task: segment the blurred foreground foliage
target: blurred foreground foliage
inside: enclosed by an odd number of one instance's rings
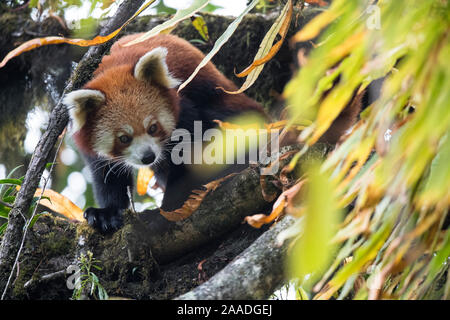
[[[308,57],[301,59],[302,68],[288,84],[283,94],[287,100],[290,124],[307,123],[299,138],[305,145],[301,155],[317,142],[330,125],[357,92],[362,92],[374,80],[384,78],[381,94],[361,115],[358,123],[323,163],[312,165],[291,189],[286,206],[288,213],[298,217],[298,222],[280,238],[297,235],[287,263],[290,276],[296,279],[301,298],[308,296],[316,299],[343,298],[370,299],[449,299],[450,283],[447,276],[450,241],[447,218],[450,199],[450,68],[447,61],[450,54],[450,5],[448,0],[407,1],[336,0],[293,37],[294,42],[314,41],[314,48]],[[217,50],[229,39],[244,15],[252,9],[272,2],[253,0],[217,41]],[[10,187],[2,195],[1,218],[4,226],[14,199],[14,188]],[[51,11],[61,14],[69,6],[81,6],[82,1],[48,2],[41,2]],[[286,10],[273,37],[261,47],[269,52],[283,21],[292,21]],[[92,1],[90,13],[97,7],[108,9],[114,1]],[[174,14],[161,0],[157,5],[161,12]],[[20,185],[21,181],[10,180],[0,181],[7,185]],[[198,9],[183,13],[181,19],[191,17]],[[41,5],[39,1],[30,1],[30,7]],[[291,1],[281,1],[285,7],[291,6]],[[345,208],[349,209],[348,215],[341,217]],[[292,1],[295,7],[304,1]],[[213,51],[204,59],[212,59]]]
[[[335,0],[328,9],[316,17],[294,36],[294,41],[309,41],[320,35],[315,45],[298,74],[287,85],[284,94],[288,101],[291,122],[309,118],[313,123],[299,135],[305,146],[303,152],[316,142],[357,91],[364,90],[371,81],[385,77],[380,96],[362,114],[354,128],[320,166],[320,170],[311,169],[300,181],[306,180],[306,196],[304,202],[294,201],[291,213],[299,217],[298,222],[289,232],[298,232],[289,261],[290,275],[297,278],[301,292],[305,289],[313,299],[449,299],[450,283],[447,276],[450,248],[450,234],[446,220],[450,203],[450,69],[448,61],[450,54],[450,2],[441,0],[379,1]],[[330,215],[337,215],[346,207],[351,209],[344,219],[329,219]],[[329,231],[333,227],[333,220],[338,231],[331,237]],[[326,269],[309,267],[326,263]],[[338,250],[330,250],[337,245]]]

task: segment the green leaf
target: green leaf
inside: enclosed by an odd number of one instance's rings
[[[157,14],[167,14],[171,15],[176,13],[177,11],[177,10],[171,7],[166,6],[163,0],[160,0],[158,4],[155,7],[154,5],[154,9],[156,9]]]
[[[16,190],[14,186],[10,187],[4,192],[2,199],[7,198]],[[15,196],[14,197],[15,199]]]
[[[51,162],[46,164],[45,168],[49,170],[54,165],[56,165],[56,162]]]
[[[28,7],[29,6],[31,8],[36,8],[38,4],[38,1],[40,0],[30,0],[29,3]]]
[[[19,186],[21,185],[23,181],[20,179],[0,179],[0,184],[18,185]]]
[[[15,196],[4,196],[2,199],[4,202],[12,204],[12,202],[13,204],[16,198]]]
[[[3,235],[6,228],[8,224],[6,221],[5,223],[1,224],[0,227],[0,236]]]
[[[100,285],[98,285],[98,291],[99,299],[102,300],[108,300],[109,297],[105,289]]]
[[[289,257],[289,268],[291,276],[301,279],[308,278],[303,284],[307,286],[316,280],[329,264],[335,251],[335,246],[331,244],[331,240],[335,235],[337,230],[337,226],[341,218],[341,213],[338,207],[334,188],[327,175],[320,171],[319,163],[315,163],[307,170],[308,174],[307,192],[305,204],[305,217],[302,234],[295,244]]]
[[[35,214],[33,218],[30,222],[29,227],[31,229],[39,218],[45,213],[41,213],[43,214]]]
[[[441,249],[434,254],[432,259],[430,263],[430,270],[427,276],[426,282],[429,284],[434,280],[443,268],[448,268],[449,258],[450,254],[450,231],[447,231],[445,235],[445,239]]]
[[[14,189],[15,188],[10,189],[12,188],[7,189],[7,190],[4,195],[3,192],[3,187],[5,186],[0,183],[0,195],[8,196]],[[23,167],[23,165],[19,165],[12,170],[11,171],[7,176],[6,178],[9,179],[13,176],[16,171],[22,167]],[[22,178],[18,180],[21,180],[23,183],[23,177]]]
[[[11,208],[1,205],[0,206],[0,217],[8,219],[9,213],[11,209]]]

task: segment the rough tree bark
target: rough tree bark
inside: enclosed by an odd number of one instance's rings
[[[249,168],[244,172],[227,180],[216,190],[208,195],[200,207],[190,218],[178,223],[168,223],[156,212],[146,212],[137,215],[128,211],[125,227],[112,236],[102,237],[83,224],[78,225],[50,216],[41,217],[28,234],[20,260],[20,268],[7,293],[8,298],[51,299],[68,299],[71,294],[66,285],[63,271],[68,265],[75,264],[78,256],[88,250],[94,252],[94,256],[103,262],[103,271],[99,272],[100,279],[110,294],[136,298],[150,298],[161,299],[174,298],[191,290],[224,267],[227,263],[248,246],[266,229],[256,230],[241,224],[243,217],[255,213],[259,213],[271,206],[262,197],[259,176],[257,168]],[[35,189],[53,148],[68,121],[67,110],[59,102],[52,111],[47,131],[43,135],[30,162],[24,182],[10,215],[10,222],[0,245],[0,290],[4,288],[13,265],[22,239],[25,222],[22,215],[27,212]],[[239,35],[232,38],[215,58],[216,65],[228,76],[232,77],[235,67],[239,70],[251,61],[261,39],[273,20],[260,16],[250,16],[242,22]],[[275,59],[267,65],[259,83],[248,94],[268,106],[276,102],[276,92],[280,93],[292,74],[293,58],[286,43]],[[110,45],[106,44],[88,49],[63,92],[79,88],[87,81]],[[271,243],[274,236],[289,220],[280,223],[244,253],[242,257],[253,264],[253,252],[274,256],[266,261],[280,266],[284,247],[259,252],[264,242]],[[143,1],[125,1],[118,10],[118,14],[103,28],[101,34],[106,34],[117,28],[133,14]],[[213,40],[224,31],[230,19],[223,18],[216,20],[214,16],[206,16],[210,35]],[[279,272],[260,291],[247,297],[258,298],[267,297],[280,283],[282,279]],[[155,24],[155,18],[144,17],[128,26],[125,34],[144,30]],[[212,298],[209,291],[218,284],[213,279],[190,295],[200,298]],[[190,26],[177,29],[173,32],[188,39],[198,38],[195,29]],[[306,12],[291,29],[291,34],[315,14]],[[234,295],[231,291],[224,293],[223,298],[245,297],[245,287]],[[199,48],[207,53],[213,44],[205,44]],[[230,275],[236,272],[232,263]]]
[[[266,299],[270,293],[273,293],[276,288],[283,283],[284,277],[283,260],[289,241],[279,244],[276,237],[284,230],[293,224],[294,220],[291,216],[286,216],[269,230],[262,235],[244,251],[223,269],[215,275],[208,281],[185,294],[181,295],[178,299],[183,300],[233,300]]]
[[[4,289],[9,281],[9,275],[14,271],[13,266],[22,241],[23,231],[26,221],[24,218],[28,213],[33,196],[46,165],[50,153],[67,124],[69,119],[67,109],[60,101],[51,112],[48,128],[42,136],[30,162],[23,184],[16,198],[13,209],[9,212],[9,222],[1,243],[0,250],[0,287]],[[65,89],[63,94],[70,91],[81,87],[96,68],[102,57],[111,44],[107,44],[90,48],[83,58],[77,69],[82,71],[75,72]],[[110,33],[122,25],[139,8],[143,1],[124,1],[119,8],[117,13],[107,24],[103,29],[101,34],[105,35]]]
[[[48,215],[39,219],[29,234],[21,260],[20,271],[12,287],[11,297],[19,299],[66,299],[72,296],[66,285],[65,270],[68,266],[77,264],[77,257],[89,251],[101,262],[102,270],[94,271],[110,295],[137,299],[172,299],[184,294],[181,299],[256,299],[267,298],[284,281],[282,269],[286,244],[279,246],[274,242],[278,233],[292,223],[292,218],[286,217],[266,232],[267,227],[258,230],[242,224],[245,216],[270,210],[270,205],[262,196],[260,169],[256,167],[251,167],[223,181],[215,190],[208,193],[198,209],[188,218],[179,222],[169,222],[153,210],[140,213],[126,212],[124,227],[112,235],[102,236],[83,223],[77,224]],[[312,157],[324,157],[327,147],[319,144],[299,160],[299,166]],[[276,181],[293,154],[283,159],[278,172],[274,175],[266,178],[270,181]],[[264,184],[266,194],[280,192],[275,184]],[[282,154],[292,151],[290,147],[282,150]],[[208,281],[210,277],[226,266],[226,268]],[[204,285],[196,287],[206,281]]]

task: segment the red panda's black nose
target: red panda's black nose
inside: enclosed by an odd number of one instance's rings
[[[155,159],[156,158],[154,153],[152,151],[148,151],[143,157],[142,160],[141,158],[142,163],[147,165],[153,163]]]

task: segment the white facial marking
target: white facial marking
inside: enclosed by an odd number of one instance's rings
[[[126,124],[122,127],[122,131],[131,136],[133,136],[134,132],[134,130],[132,126],[127,124]],[[122,133],[119,133],[119,137],[121,134]]]
[[[147,117],[143,120],[143,124],[144,128],[148,128],[149,124],[153,121],[154,121],[154,117],[151,115]]]
[[[175,128],[176,122],[175,124],[175,119],[171,112],[165,109],[161,109],[158,115],[158,119],[160,124],[164,129],[166,132],[170,134]]]
[[[114,137],[113,133],[107,130],[99,130],[96,134],[95,142],[93,147],[95,151],[101,155],[108,157],[110,157],[109,154],[112,150],[114,145]]]
[[[126,162],[135,167],[139,168],[146,166],[142,163],[142,159],[146,153],[150,150],[154,152],[157,160],[160,155],[162,150],[158,139],[151,136],[147,134],[142,135],[134,138],[130,146],[125,149],[124,154]]]

